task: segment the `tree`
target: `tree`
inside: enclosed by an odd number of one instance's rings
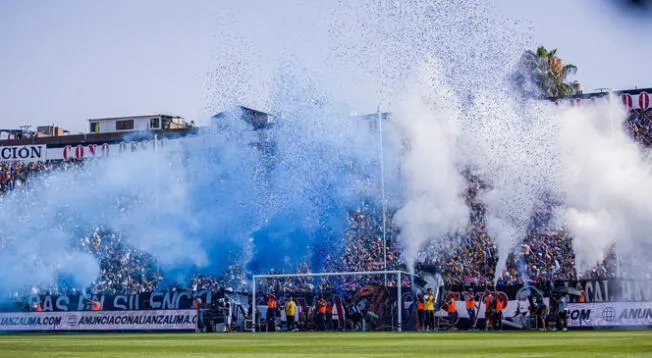
[[[528,50],[524,52],[519,63],[519,67],[516,76],[517,85],[527,94],[551,97],[571,95],[575,93],[573,87],[566,81],[569,75],[577,73],[577,67],[572,64],[566,64],[556,55],[557,50],[548,51],[545,47],[541,46],[534,51]]]

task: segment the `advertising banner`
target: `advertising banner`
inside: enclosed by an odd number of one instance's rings
[[[605,302],[601,303],[575,304],[569,304],[567,309],[568,327],[610,327],[621,326],[625,327],[640,326],[652,326],[652,302]]]
[[[149,292],[133,295],[94,295],[90,296],[80,295],[32,295],[27,297],[21,302],[16,302],[12,305],[6,304],[0,307],[0,311],[29,311],[34,304],[38,304],[45,312],[72,311],[92,311],[93,302],[99,302],[103,311],[128,311],[151,310],[169,310],[189,309],[193,308],[193,298],[199,298],[203,304],[211,304],[217,299],[224,297],[224,293],[207,290],[199,291],[161,291]]]
[[[167,144],[168,138],[161,138],[156,143],[152,140],[135,141],[115,143],[69,145],[61,147],[50,147],[43,145],[0,146],[0,162],[31,162],[51,160],[77,160],[106,157],[119,154],[147,150],[153,150],[157,147],[162,148]]]
[[[46,160],[77,160],[106,157],[119,154],[147,150],[153,150],[157,147],[164,147],[169,139],[163,138],[157,141],[151,140],[124,142],[109,144],[110,143],[82,145],[70,145],[63,147],[47,148]]]
[[[46,145],[25,145],[21,146],[6,146],[0,147],[0,162],[16,161],[31,162],[38,161],[42,161],[46,160]]]
[[[0,330],[5,332],[12,331],[130,331],[183,330],[194,330],[197,323],[197,310],[152,310],[150,311],[116,311],[108,312],[104,311],[86,312],[60,312],[0,313]]]

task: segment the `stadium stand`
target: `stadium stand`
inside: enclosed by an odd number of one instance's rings
[[[550,218],[555,205],[534,209],[531,225],[521,244],[510,252],[506,270],[498,275],[497,286],[520,286],[525,276],[534,284],[559,280],[598,279],[615,277],[615,257],[613,249],[606,253],[605,259],[586,272],[578,273],[575,269],[575,257],[572,247],[572,237],[562,228],[550,227]],[[427,246],[419,253],[419,264],[434,265],[443,273],[448,285],[482,286],[493,281],[498,260],[496,246],[486,230],[486,208],[478,199],[479,192],[487,186],[468,172],[464,173],[467,180],[466,202],[469,208],[469,225],[465,231],[450,236],[451,245]],[[79,248],[95,255],[100,264],[100,277],[87,289],[94,294],[133,294],[160,289],[165,274],[159,271],[155,258],[149,254],[133,248],[118,235],[98,226],[90,236],[80,238]],[[360,208],[349,211],[349,227],[344,238],[345,245],[342,260],[326,259],[326,267],[332,271],[369,271],[384,269],[382,242],[382,216],[379,208],[362,203]],[[0,162],[0,195],[19,189],[41,173],[83,165],[84,161],[71,161],[23,162]],[[231,290],[246,287],[247,281],[244,267],[233,265],[220,277],[196,275],[191,279],[189,285],[191,290],[227,288]],[[633,109],[623,125],[625,131],[636,141],[646,147],[652,146],[652,110]],[[397,243],[398,227],[392,222],[396,209],[390,209],[386,215],[387,269],[404,269],[400,261],[400,250]],[[309,279],[293,278],[282,281],[276,281],[271,289],[278,292],[290,289],[294,291],[312,291],[315,283]],[[74,288],[56,286],[50,287],[27,287],[23,293],[63,293]],[[318,283],[325,286],[337,284],[334,279],[323,279]],[[297,272],[310,272],[309,266],[305,264]]]

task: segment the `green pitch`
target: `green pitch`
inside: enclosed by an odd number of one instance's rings
[[[509,332],[495,333],[473,332],[419,333],[392,333],[388,332],[366,333],[267,333],[185,334],[41,334],[6,335],[0,336],[0,356],[7,358],[12,357],[177,357],[388,357],[455,357],[478,356],[507,357],[541,357],[554,356],[579,357],[652,357],[652,331],[584,331],[580,332]]]

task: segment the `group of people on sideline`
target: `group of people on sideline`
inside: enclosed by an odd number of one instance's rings
[[[457,310],[457,303],[458,299],[455,294],[448,293],[439,308],[437,307],[436,298],[431,289],[427,288],[425,295],[417,294],[417,331],[424,331],[426,332],[438,330],[443,326],[448,330],[457,330],[458,315]],[[502,330],[503,311],[507,304],[507,300],[503,295],[499,294],[494,291],[484,295],[482,302],[478,294],[470,292],[464,292],[463,297],[470,324],[469,330],[475,330],[481,306],[484,303],[485,311],[484,330]],[[440,308],[446,312],[446,318],[438,322],[435,313]]]
[[[273,293],[268,293],[266,299],[266,311],[264,317],[264,325],[259,321],[257,324],[259,330],[271,332],[280,330],[293,331],[303,330],[334,331],[343,331],[348,329],[355,330],[362,330],[361,322],[362,316],[360,309],[355,304],[347,305],[337,295],[332,299],[327,299],[323,296],[317,297],[313,306],[298,305],[294,297],[289,296],[282,305]],[[262,318],[260,314],[257,314],[258,319]]]

